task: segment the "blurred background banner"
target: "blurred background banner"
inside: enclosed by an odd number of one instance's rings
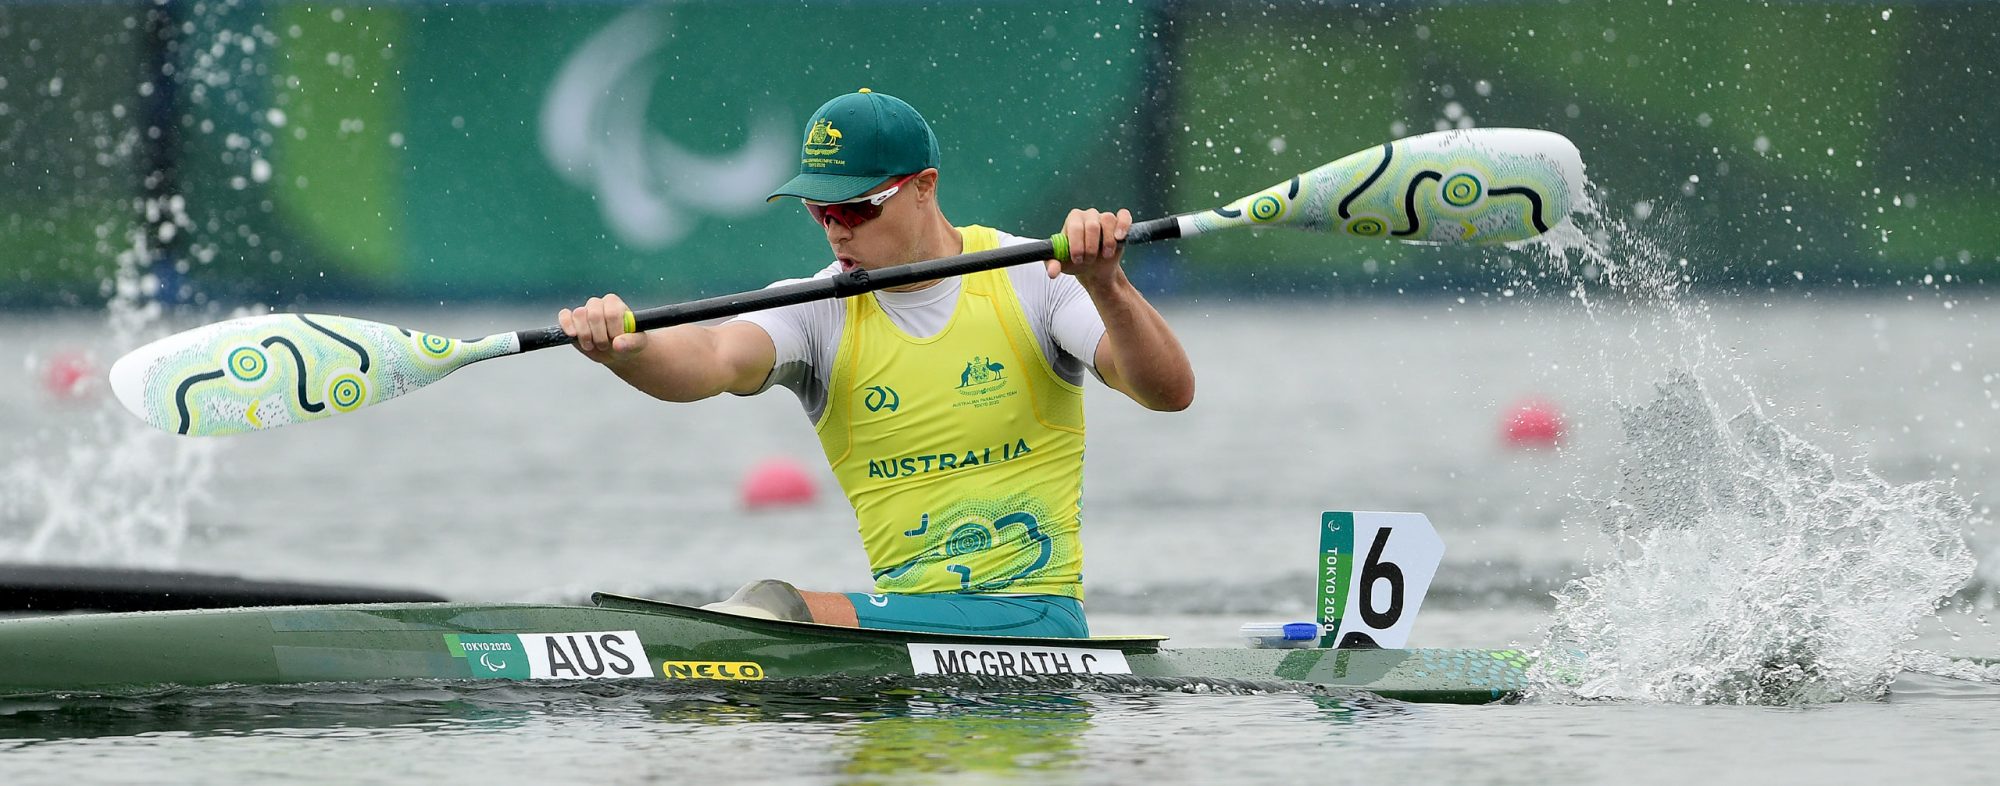
[[[1985,281],[2000,251],[1996,82],[2000,5],[1985,3],[1735,3],[1499,2],[1457,3],[1039,2],[333,3],[173,2],[0,4],[0,307],[97,306],[109,295],[117,255],[141,254],[166,300],[294,307],[317,299],[566,302],[610,290],[648,303],[744,289],[822,268],[825,241],[796,204],[761,199],[792,171],[804,119],[826,98],[865,86],[910,100],[934,124],[942,143],[946,215],[1030,235],[1054,231],[1069,206],[1131,206],[1144,215],[1204,208],[1391,137],[1469,125],[1548,127],[1578,142],[1610,212],[1638,222],[1679,222],[1700,285],[1842,290],[1944,277]],[[1263,239],[1200,238],[1133,261],[1143,283],[1163,293],[1486,290],[1509,275],[1476,250],[1411,253],[1398,245],[1330,243],[1279,233]]]

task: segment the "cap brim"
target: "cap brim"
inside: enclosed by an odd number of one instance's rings
[[[863,176],[816,173],[808,173],[798,175],[770,194],[766,202],[785,197],[794,197],[817,202],[839,202],[853,199],[889,180],[891,176]]]

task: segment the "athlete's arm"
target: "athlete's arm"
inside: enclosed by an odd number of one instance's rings
[[[574,337],[579,352],[610,369],[628,384],[658,399],[680,402],[700,400],[726,392],[748,394],[761,390],[775,363],[775,346],[764,329],[748,322],[734,321],[715,326],[687,325],[629,334],[622,332],[626,306],[616,294],[591,299],[581,307],[561,310],[557,318],[566,335]]]
[[[1072,210],[1065,223],[1071,258],[1069,263],[1048,262],[1051,277],[1066,272],[1073,274],[1086,291],[1106,327],[1093,359],[1098,374],[1107,385],[1122,392],[1149,409],[1177,412],[1190,406],[1194,393],[1194,377],[1188,357],[1165,320],[1133,286],[1120,266],[1124,249],[1122,243],[1133,221],[1127,209],[1113,214],[1091,210]]]

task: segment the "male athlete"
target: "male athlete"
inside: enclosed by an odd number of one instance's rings
[[[875,594],[803,591],[777,579],[757,581],[710,608],[754,616],[868,628],[996,635],[1087,637],[1082,601],[1079,514],[1084,446],[1083,377],[1086,371],[1150,409],[1178,411],[1191,403],[1195,383],[1187,357],[1166,322],[1130,283],[1120,266],[1130,213],[1069,212],[1070,262],[1047,261],[744,315],[715,326],[690,325],[622,335],[626,304],[612,293],[559,313],[559,323],[584,355],[655,398],[686,403],[726,392],[750,396],[778,384],[795,392],[807,410],[836,476],[856,512],[875,583]],[[827,101],[808,121],[798,174],[769,198],[797,197],[823,229],[835,260],[818,277],[856,268],[871,270],[1031,241],[984,227],[952,225],[938,207],[939,148],[932,130],[914,108],[899,99],[865,89]]]

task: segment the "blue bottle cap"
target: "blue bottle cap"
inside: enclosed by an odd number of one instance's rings
[[[1320,631],[1320,626],[1316,623],[1309,623],[1300,622],[1296,623],[1288,623],[1283,626],[1283,634],[1285,639],[1289,641],[1303,641],[1318,638]]]

